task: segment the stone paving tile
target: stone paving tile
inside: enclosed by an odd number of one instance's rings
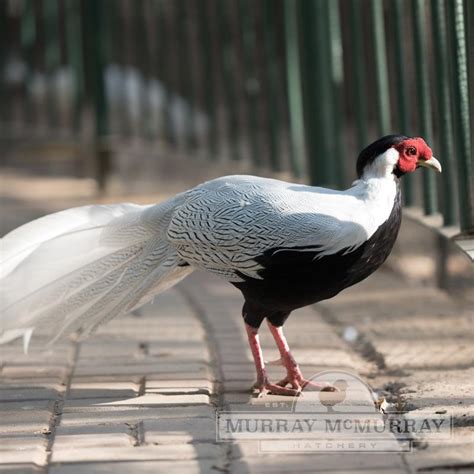
[[[166,366],[170,364],[181,364],[185,363],[192,364],[201,363],[203,366],[207,364],[201,359],[191,356],[182,352],[175,356],[170,352],[157,352],[154,354],[149,354],[149,346],[144,344],[141,348],[145,354],[136,354],[132,357],[128,356],[104,357],[92,357],[82,357],[76,365],[77,368],[81,368],[95,365],[108,367],[109,366],[133,366],[142,365],[148,368],[153,365],[162,366]]]
[[[141,323],[138,318],[134,321],[109,328],[109,324],[105,325],[100,333],[97,333],[97,337],[106,335],[115,337],[122,336],[126,336],[128,341],[149,342],[172,341],[176,343],[183,342],[203,340],[205,335],[200,327],[193,325],[183,325],[180,330],[171,326],[161,326],[159,320],[159,316],[153,322],[145,321]]]
[[[118,374],[102,373],[74,375],[74,382],[86,383],[107,382],[121,382],[137,384],[139,385],[143,382],[144,378],[153,380],[174,381],[177,379],[176,373],[179,373],[179,380],[195,380],[196,378],[204,376],[209,377],[209,380],[213,380],[213,374],[208,372],[210,367],[206,366],[206,370],[201,373],[196,373],[191,371],[158,373],[148,373],[144,371],[133,373],[124,373]]]
[[[32,388],[33,389],[50,389],[55,390],[59,392],[64,390],[65,384],[61,379],[48,377],[26,378],[14,378],[6,377],[2,376],[0,380],[0,389],[10,390],[14,390],[19,389],[19,390]]]
[[[67,353],[70,347],[70,343],[67,339],[63,341],[59,341],[52,345],[48,345],[49,339],[46,335],[42,334],[39,328],[34,334],[29,345],[29,351],[25,354],[22,349],[22,344],[20,340],[13,344],[3,345],[0,354],[2,359],[9,359],[12,355],[16,361],[27,362],[35,362],[40,360],[46,363],[50,362],[54,363],[58,363],[57,356],[58,353]]]
[[[155,380],[151,377],[146,379],[145,389],[145,393],[151,392],[158,393],[168,393],[173,392],[181,394],[200,392],[204,392],[210,395],[213,389],[213,383],[209,380],[205,378],[200,379],[180,380]]]
[[[47,436],[39,434],[34,435],[24,434],[13,434],[10,433],[6,434],[0,434],[0,463],[1,461],[1,453],[10,450],[16,450],[21,451],[29,449],[46,448],[47,440]]]
[[[47,459],[47,455],[44,448],[31,449],[27,449],[23,450],[20,448],[15,448],[10,450],[0,452],[1,459],[0,460],[0,465],[13,464],[32,464],[36,466],[42,466],[46,464]]]
[[[141,353],[140,348],[140,342],[135,341],[131,341],[124,336],[100,335],[96,333],[89,338],[81,342],[81,349],[80,360],[92,358],[97,360],[98,357],[103,358],[108,358],[113,359],[117,357],[123,357],[127,356],[132,358]]]
[[[103,402],[102,405],[111,405],[115,406],[120,405],[136,405],[140,406],[145,405],[159,406],[166,405],[180,406],[197,405],[208,405],[210,401],[209,395],[202,393],[186,393],[165,392],[161,393],[147,393],[141,396],[131,399],[114,402]]]
[[[11,474],[36,474],[40,472],[43,472],[43,468],[33,465],[29,465],[25,463],[9,463],[3,464],[5,465],[0,464],[0,472],[5,472]]]
[[[87,431],[83,434],[73,435],[75,434],[61,434],[55,438],[54,445],[54,451],[62,451],[71,449],[72,446],[74,450],[97,448],[99,445],[101,449],[130,447],[132,445],[132,441],[128,432],[129,431],[127,426],[125,426],[125,433],[116,432],[96,433]]]
[[[375,474],[379,473],[384,474],[405,474],[409,472],[402,468],[396,469],[378,466],[373,469],[365,467],[361,469],[346,469],[340,470],[333,467],[328,467],[324,464],[321,465],[316,459],[312,465],[304,465],[299,458],[294,460],[294,464],[290,464],[286,462],[281,463],[275,462],[254,462],[248,463],[240,461],[232,464],[230,474],[247,474],[251,472],[255,472],[273,474],[277,472],[283,474],[287,473],[291,474],[319,472],[330,472],[333,474],[366,474],[371,473]],[[438,474],[437,470],[434,474]]]
[[[83,366],[79,365],[74,374],[78,376],[85,375],[99,375],[103,374],[114,375],[122,375],[135,374],[147,375],[151,374],[156,375],[169,373],[167,374],[193,373],[195,377],[199,375],[207,375],[209,371],[206,364],[178,362],[158,363],[154,361],[152,362],[140,362],[130,363],[126,365],[105,364],[89,365]]]
[[[79,399],[97,399],[110,398],[127,399],[137,396],[139,385],[131,382],[81,382],[73,382],[68,393],[68,400]]]
[[[49,474],[90,474],[88,473],[107,474],[111,473],[118,474],[128,474],[137,472],[145,474],[184,474],[201,474],[215,472],[223,472],[223,463],[219,463],[218,461],[199,458],[201,459],[182,461],[183,460],[163,461],[116,462],[72,463],[66,463],[57,465],[53,464],[49,469]]]
[[[10,464],[27,463],[42,466],[46,464],[47,458],[46,448],[47,446],[47,440],[45,436],[41,435],[32,436],[28,435],[12,435],[12,433],[8,433],[8,438],[4,435],[0,435],[0,468]]]
[[[214,444],[204,443],[196,444],[153,445],[130,447],[121,447],[118,449],[115,447],[94,447],[77,448],[73,446],[55,447],[52,456],[51,463],[57,463],[66,462],[71,463],[96,461],[94,462],[114,461],[169,460],[167,461],[198,459],[203,458],[212,459],[217,458],[220,448]]]
[[[256,455],[234,460],[231,465],[230,472],[233,474],[242,474],[251,472],[266,473],[276,473],[321,472],[323,473],[332,472],[351,472],[396,473],[400,474],[408,472],[403,461],[399,455],[389,454],[368,454],[364,455],[356,454],[292,454],[280,456],[276,455],[263,455],[255,453]]]
[[[131,446],[136,443],[133,438],[132,431],[135,424],[131,423],[101,423],[97,424],[90,424],[66,426],[62,425],[56,429],[54,444],[68,447],[70,442],[76,447],[82,447],[93,446],[98,444],[111,447],[116,446]]]
[[[53,413],[54,405],[54,401],[50,400],[41,400],[39,401],[8,402],[0,404],[0,433],[6,433],[10,434],[19,433],[27,433],[32,434],[48,429],[50,419]]]
[[[76,407],[65,407],[61,419],[61,426],[69,426],[85,424],[110,423],[117,423],[124,422],[135,423],[144,420],[149,420],[182,417],[185,418],[215,418],[215,408],[203,405],[168,407],[133,407],[120,405],[95,407],[81,405]]]
[[[57,380],[63,379],[67,373],[67,368],[62,366],[42,366],[39,362],[38,364],[25,366],[5,365],[2,370],[2,376],[8,378],[32,378],[30,379],[49,377],[53,378],[57,376]]]
[[[13,388],[14,387],[7,389],[0,389],[0,402],[20,401],[41,400],[53,400],[57,398],[60,390],[52,388],[35,387]]]
[[[167,418],[169,419],[147,421],[143,421],[144,441],[147,444],[169,444],[200,443],[205,442],[214,443],[216,440],[216,432],[215,421],[212,419],[191,419],[183,418],[179,419]]]
[[[169,359],[176,361],[180,361],[204,363],[210,363],[210,356],[209,352],[203,349],[201,342],[197,344],[193,345],[191,341],[185,345],[167,344],[163,342],[159,343],[149,343],[146,348],[148,358],[156,360],[157,363],[161,363]]]

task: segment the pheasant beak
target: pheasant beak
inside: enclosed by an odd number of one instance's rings
[[[419,160],[417,164],[420,166],[432,169],[440,173],[442,172],[442,167],[440,163],[435,157],[432,157],[428,160]]]

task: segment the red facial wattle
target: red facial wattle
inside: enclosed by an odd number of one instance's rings
[[[410,173],[415,171],[418,166],[420,161],[429,161],[432,157],[432,151],[430,148],[422,138],[409,138],[396,145],[394,148],[399,152],[400,156],[397,166],[402,173]]]

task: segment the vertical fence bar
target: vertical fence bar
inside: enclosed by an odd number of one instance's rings
[[[36,24],[34,10],[32,0],[26,0],[23,5],[23,8],[21,20],[21,44],[23,56],[26,64],[25,88],[24,103],[24,117],[29,121],[28,126],[30,126],[34,120],[34,116],[29,87],[31,83],[33,75],[34,55],[34,45],[36,38]]]
[[[428,77],[427,46],[426,37],[426,23],[425,0],[412,0],[412,6],[414,41],[414,45],[416,77],[416,87],[419,104],[418,108],[420,115],[420,132],[424,139],[430,144],[432,140],[433,135],[432,131],[430,93],[430,83]],[[423,175],[423,197],[424,211],[428,216],[437,212],[437,206],[436,183],[434,173],[425,172]]]
[[[344,72],[343,67],[341,28],[340,23],[339,4],[338,0],[327,1],[328,15],[328,22],[327,20],[330,57],[331,87],[332,115],[334,131],[333,140],[333,152],[332,156],[336,165],[334,168],[334,179],[332,183],[342,187],[346,184],[346,174],[344,144],[345,143],[343,129],[344,120],[343,99]]]
[[[297,178],[302,177],[306,157],[305,144],[304,116],[303,105],[300,60],[298,24],[297,0],[285,0],[285,24],[286,50],[287,81],[290,119],[291,139],[292,146],[291,161],[293,172]]]
[[[381,136],[389,133],[391,128],[390,100],[388,76],[388,69],[386,57],[387,51],[385,37],[385,25],[383,8],[385,4],[380,0],[371,0],[371,23],[374,43],[375,63],[376,102],[378,131]]]
[[[21,126],[22,98],[22,90],[21,83],[22,79],[20,75],[15,74],[16,64],[20,61],[21,47],[21,39],[20,35],[21,21],[19,8],[20,4],[13,2],[9,2],[11,15],[8,27],[8,36],[7,45],[9,49],[8,58],[9,59],[6,72],[8,88],[7,106],[9,110],[11,123],[13,127],[12,131],[16,134]]]
[[[227,134],[229,139],[230,149],[230,156],[232,160],[240,160],[240,147],[239,143],[240,135],[239,123],[237,113],[237,104],[234,77],[234,59],[235,52],[231,41],[230,26],[228,10],[228,0],[220,0],[215,2],[217,9],[217,19],[219,27],[220,47],[221,51],[220,56],[220,64],[222,83],[223,87],[227,120]]]
[[[123,85],[124,123],[122,130],[122,134],[124,139],[135,138],[138,133],[136,116],[138,115],[136,111],[135,93],[137,76],[136,62],[133,49],[133,23],[131,20],[133,6],[130,0],[110,0],[118,11],[121,25],[121,36],[119,43],[122,48],[123,68]],[[109,15],[109,21],[111,20]]]
[[[316,100],[311,106],[315,108],[314,113],[321,116],[319,125],[320,133],[319,142],[311,150],[309,158],[311,162],[316,160],[320,163],[318,167],[321,173],[318,183],[325,185],[334,185],[336,179],[335,174],[335,161],[327,158],[332,156],[333,152],[333,138],[335,134],[334,126],[333,113],[331,74],[330,36],[329,31],[329,17],[328,2],[325,0],[315,0],[313,14],[315,15],[316,33],[313,42],[310,46],[314,56],[315,70],[315,83],[318,90],[316,96]],[[310,26],[314,29],[314,25]],[[314,130],[310,128],[311,132]]]
[[[6,106],[8,97],[5,79],[5,69],[7,53],[7,26],[8,22],[7,15],[8,6],[7,2],[0,1],[0,100],[3,105],[0,109],[0,123],[5,126],[8,112]]]
[[[397,84],[398,112],[398,116],[400,132],[406,135],[412,134],[410,130],[409,97],[406,76],[406,64],[407,58],[405,52],[405,38],[404,27],[405,29],[404,15],[406,0],[393,0],[391,4],[394,8],[393,20],[394,24],[395,67],[395,71]],[[406,175],[403,180],[404,196],[404,200],[406,205],[410,206],[414,205],[414,180],[412,175]]]
[[[334,129],[331,72],[330,35],[328,23],[329,19],[328,4],[326,0],[306,0],[298,4],[301,8],[301,20],[303,31],[304,74],[303,78],[304,106],[303,110],[305,123],[307,152],[307,162],[310,180],[313,185],[330,185],[335,183],[335,160],[328,159],[334,153],[333,143]]]
[[[109,127],[112,134],[121,133],[123,118],[125,114],[122,107],[119,106],[121,99],[124,95],[123,78],[123,69],[119,70],[121,46],[121,36],[119,15],[118,8],[115,3],[115,0],[101,0],[107,13],[105,17],[105,29],[106,33],[105,56],[107,59],[107,66],[106,87],[111,89],[107,91],[107,96],[110,101],[109,107],[110,121]]]
[[[105,17],[105,26],[107,42],[106,45],[107,58],[109,67],[112,66],[109,78],[113,79],[110,84],[111,88],[108,95],[114,102],[110,104],[109,110],[110,116],[110,132],[123,136],[127,136],[131,130],[129,113],[127,108],[126,73],[125,48],[125,43],[123,23],[123,2],[120,0],[101,0],[107,13]]]
[[[139,126],[139,132],[141,136],[148,140],[152,140],[151,117],[150,102],[151,64],[150,60],[151,54],[150,41],[147,20],[147,9],[146,0],[133,1],[133,23],[132,27],[133,35],[133,51],[136,58],[136,62],[141,76],[139,96],[140,121]]]
[[[351,0],[350,4],[351,46],[352,66],[354,71],[353,80],[353,93],[355,100],[355,110],[356,128],[357,144],[358,150],[362,150],[368,143],[368,139],[367,124],[368,120],[367,107],[366,78],[365,69],[366,71],[365,61],[362,16],[362,7],[361,0]]]
[[[73,94],[72,96],[73,87],[72,83],[73,77],[69,67],[68,48],[66,21],[66,0],[58,0],[58,5],[59,53],[60,51],[59,74],[58,90],[59,94],[58,101],[59,123],[62,132],[68,136],[72,136],[73,131],[72,126],[72,119],[74,110],[73,105]],[[61,86],[62,83],[66,86]]]
[[[454,225],[456,221],[455,178],[454,174],[456,166],[454,159],[453,134],[450,95],[449,59],[447,49],[446,15],[445,0],[431,0],[432,14],[432,24],[435,66],[435,70],[436,98],[438,103],[439,137],[439,141],[443,164],[443,172],[442,177],[444,206],[443,207],[444,225]]]
[[[73,106],[72,129],[77,135],[80,131],[81,127],[82,103],[84,91],[83,51],[81,45],[83,44],[81,30],[82,30],[81,21],[81,14],[79,0],[68,0],[66,3],[66,37],[69,65],[72,71],[73,81]]]
[[[178,71],[178,76],[179,88],[183,99],[187,102],[188,106],[184,119],[185,139],[185,145],[188,152],[194,149],[196,144],[196,139],[194,127],[194,105],[193,82],[193,75],[192,64],[190,60],[190,48],[188,27],[189,29],[187,10],[186,11],[187,0],[175,0],[177,4],[175,11],[175,21],[177,37]]]
[[[172,119],[170,113],[170,91],[171,83],[169,70],[170,66],[169,56],[171,43],[169,41],[169,34],[165,6],[163,0],[155,0],[154,5],[156,9],[158,26],[158,45],[156,58],[157,64],[158,77],[161,82],[163,94],[162,114],[163,128],[163,137],[166,142],[170,144],[175,144],[176,136]]]
[[[95,125],[95,170],[97,183],[100,191],[104,190],[106,185],[106,181],[110,166],[110,151],[104,142],[105,138],[108,134],[108,114],[105,90],[104,69],[105,64],[104,49],[105,42],[104,33],[104,18],[103,3],[95,0],[84,0],[84,28],[85,52],[84,56],[88,62],[89,85],[90,89]]]
[[[281,126],[279,130],[279,137],[282,142],[281,150],[282,156],[282,167],[285,169],[291,169],[291,134],[289,104],[286,65],[287,65],[286,56],[285,12],[285,0],[275,0],[273,3],[275,14],[275,23],[277,27],[275,37],[276,50],[278,55],[276,68],[278,72],[279,83],[278,104],[281,115]]]
[[[46,89],[47,72],[45,66],[45,53],[46,47],[45,32],[44,11],[43,0],[35,0],[33,3],[35,22],[35,26],[36,34],[33,53],[34,57],[34,81],[41,84],[42,88],[40,89]],[[46,102],[46,93],[41,93],[36,96],[34,102],[36,128],[37,133],[43,134],[47,131],[48,119],[45,102]]]
[[[267,96],[266,104],[266,111],[268,119],[268,132],[269,154],[271,168],[275,171],[281,171],[282,167],[279,135],[280,121],[280,115],[278,95],[278,61],[275,38],[275,23],[276,19],[273,0],[263,0],[262,9],[263,16],[262,23],[264,42],[265,56]]]
[[[259,139],[258,100],[260,87],[255,64],[255,48],[258,47],[255,36],[254,18],[255,14],[255,10],[249,6],[249,0],[239,0],[240,14],[242,33],[243,63],[244,67],[244,87],[246,102],[246,120],[248,127],[248,135],[250,142],[251,160],[256,167],[262,165],[262,158]]]
[[[316,3],[312,0],[302,0],[298,3],[301,25],[300,42],[301,56],[301,73],[303,118],[305,129],[309,131],[305,135],[307,166],[310,184],[315,185],[326,183],[326,160],[320,159],[329,153],[325,150],[326,143],[324,139],[325,131],[324,127],[327,123],[326,116],[325,102],[321,102],[321,97],[324,93],[322,84],[318,77],[321,49],[317,47],[318,42],[317,33],[321,31],[316,12]]]
[[[65,0],[58,0],[58,22],[59,44],[59,64],[63,72],[64,72],[67,67],[67,57],[66,28],[65,21],[66,17],[65,15],[66,9]]]
[[[471,154],[473,151],[472,146],[473,148],[474,126],[474,3],[470,0],[465,0],[466,21],[467,27],[466,35],[467,41],[468,74],[469,86],[470,119],[471,135]]]
[[[95,111],[97,136],[102,137],[106,136],[108,132],[107,107],[105,92],[104,72],[105,60],[103,47],[105,42],[103,35],[103,12],[100,3],[92,0],[90,9],[91,15],[86,21],[91,23],[90,27],[91,43],[92,49],[88,52],[91,56],[93,74],[92,77],[93,81],[94,105]]]
[[[216,107],[215,96],[215,75],[210,27],[214,23],[210,22],[209,2],[205,0],[197,7],[198,21],[199,44],[200,52],[199,56],[201,60],[200,65],[204,90],[204,96],[205,110],[209,117],[208,126],[207,141],[209,156],[210,160],[216,160],[218,151],[217,140]]]
[[[56,79],[55,74],[60,63],[59,34],[58,0],[43,0],[43,16],[45,27],[45,67],[48,78],[47,91],[48,117],[50,127],[57,127],[59,112],[57,108],[57,100]]]
[[[456,121],[456,149],[458,169],[458,180],[460,207],[460,221],[462,230],[469,233],[474,233],[474,172],[471,153],[470,120],[469,113],[469,97],[468,68],[466,46],[466,38],[464,10],[463,0],[452,0],[448,3],[450,10],[451,33],[453,37],[453,52],[455,68],[454,83],[454,113]]]

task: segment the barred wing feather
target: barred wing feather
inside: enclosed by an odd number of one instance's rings
[[[245,176],[232,176],[218,179],[200,186],[191,193],[186,201],[174,214],[168,229],[168,239],[175,245],[180,257],[194,265],[225,277],[231,281],[241,281],[240,273],[259,280],[259,272],[262,268],[256,259],[269,250],[282,248],[300,251],[317,251],[321,256],[356,247],[367,239],[367,232],[352,218],[357,212],[360,201],[354,196],[321,189],[295,185],[279,181]]]

